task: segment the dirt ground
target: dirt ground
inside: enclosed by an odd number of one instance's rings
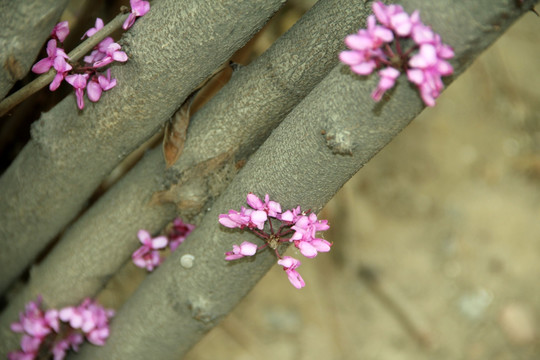
[[[308,285],[302,290],[293,289],[280,267],[274,267],[233,312],[184,358],[190,360],[223,359],[386,359],[464,359],[471,360],[540,359],[540,289],[538,285],[540,245],[540,92],[539,42],[540,19],[529,12],[477,60],[471,68],[444,92],[435,108],[427,109],[401,134],[350,181],[323,210],[322,217],[329,219],[333,231],[325,238],[334,242],[333,251],[303,262],[300,272]]]

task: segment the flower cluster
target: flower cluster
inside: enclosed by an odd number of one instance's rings
[[[219,214],[219,221],[224,227],[233,228],[248,229],[263,239],[266,243],[261,246],[246,241],[239,245],[233,245],[233,250],[225,253],[225,260],[236,260],[246,256],[254,256],[257,251],[268,247],[274,250],[278,260],[278,264],[282,266],[293,286],[299,289],[305,286],[305,282],[295,269],[302,263],[298,260],[288,256],[281,256],[277,250],[280,243],[293,243],[305,257],[312,258],[317,256],[318,252],[328,252],[332,244],[325,240],[316,237],[316,232],[330,229],[327,220],[318,220],[316,214],[302,212],[300,206],[283,212],[279,203],[270,200],[267,193],[263,201],[250,192],[247,196],[247,203],[251,208],[241,207],[240,212],[231,209],[227,214]],[[272,219],[280,222],[279,228],[275,229]],[[264,231],[265,225],[268,220],[270,234]]]
[[[372,4],[374,15],[369,16],[367,20],[367,29],[360,29],[357,34],[346,36],[345,43],[351,50],[341,52],[339,57],[342,62],[350,66],[352,71],[361,75],[369,75],[376,69],[383,68],[378,72],[380,79],[377,87],[371,95],[375,101],[379,101],[384,93],[394,86],[396,80],[402,71],[406,72],[408,79],[418,87],[422,99],[427,106],[435,106],[435,101],[444,87],[441,77],[450,75],[454,72],[452,67],[446,60],[453,57],[454,53],[451,47],[442,43],[440,35],[433,32],[430,27],[422,23],[418,9],[410,15],[399,5],[384,5],[380,0]],[[409,49],[403,49],[404,44],[413,44]]]
[[[121,46],[110,37],[105,38],[93,49],[90,55],[84,57],[84,65],[75,67],[68,62],[69,58],[65,51],[60,47],[69,33],[68,21],[63,21],[56,25],[51,32],[51,39],[47,44],[47,57],[37,62],[32,68],[33,72],[38,74],[47,73],[52,67],[57,73],[49,86],[50,91],[55,91],[64,79],[74,88],[78,107],[81,111],[84,107],[84,90],[86,89],[88,99],[93,102],[97,102],[101,98],[102,92],[116,87],[116,79],[111,78],[110,68],[106,71],[106,75],[97,71],[115,61],[124,62],[128,60],[127,54],[121,50]],[[132,26],[136,18],[142,16],[148,12],[150,6],[147,1],[137,0],[130,0],[131,11],[123,26],[124,30]],[[81,39],[92,36],[105,26],[101,18],[96,18],[95,27],[90,28]]]
[[[164,259],[159,251],[169,246],[171,251],[175,251],[180,244],[185,241],[186,237],[194,230],[195,226],[191,224],[184,223],[180,218],[176,218],[171,229],[167,236],[160,236],[152,238],[149,232],[145,230],[139,230],[137,235],[142,245],[132,255],[132,259],[136,267],[145,268],[149,271],[152,271],[162,263]]]
[[[44,312],[41,308],[41,296],[36,301],[27,303],[24,313],[20,312],[19,321],[11,324],[11,331],[23,334],[21,341],[21,350],[8,353],[8,360],[28,360],[41,358],[45,353],[48,359],[51,355],[56,360],[62,360],[70,348],[77,352],[85,337],[91,344],[103,346],[109,335],[109,320],[114,314],[114,310],[106,309],[87,297],[79,306],[59,309],[51,309]]]

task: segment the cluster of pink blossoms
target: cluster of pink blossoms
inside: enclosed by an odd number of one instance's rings
[[[246,256],[254,256],[257,251],[268,247],[274,250],[278,259],[277,263],[282,266],[293,286],[299,289],[305,286],[305,282],[295,269],[302,263],[298,260],[288,256],[281,256],[277,250],[279,244],[292,242],[306,258],[314,258],[320,252],[328,252],[332,244],[322,238],[316,238],[316,232],[330,229],[327,220],[318,220],[316,214],[302,212],[299,206],[293,209],[282,212],[280,204],[269,199],[269,194],[265,195],[264,202],[251,192],[247,196],[247,203],[251,208],[241,207],[240,212],[231,209],[227,214],[219,214],[219,222],[224,226],[231,228],[249,229],[264,240],[265,244],[259,247],[255,244],[246,241],[239,245],[233,245],[233,250],[225,253],[225,260],[236,260]],[[279,228],[275,229],[271,219],[281,221]],[[265,225],[268,220],[270,234],[264,231]]]
[[[149,271],[152,271],[162,263],[164,259],[160,252],[160,251],[168,246],[172,252],[175,251],[180,244],[185,241],[186,237],[194,230],[195,225],[184,223],[180,218],[176,218],[171,229],[167,236],[160,236],[152,238],[149,232],[145,230],[139,230],[137,235],[142,245],[132,255],[132,259],[136,267],[145,268]]]
[[[367,20],[367,29],[360,29],[357,34],[346,36],[345,43],[352,50],[340,52],[340,60],[351,67],[352,72],[362,75],[369,75],[376,69],[383,67],[379,72],[380,80],[378,85],[372,94],[372,98],[376,101],[380,100],[385,91],[393,87],[401,71],[406,71],[409,81],[417,85],[422,99],[427,106],[434,106],[437,98],[444,87],[441,77],[453,74],[453,67],[445,60],[454,57],[453,49],[442,42],[440,36],[432,31],[432,29],[421,22],[418,9],[409,16],[400,5],[385,5],[379,1],[372,4],[374,15],[370,15]],[[402,49],[403,44],[411,42],[412,39],[412,47],[406,50]]]
[[[11,352],[7,355],[9,360],[29,360],[52,356],[54,360],[62,360],[70,348],[77,352],[85,337],[91,344],[103,346],[109,335],[109,319],[114,315],[114,311],[105,309],[89,298],[85,299],[79,306],[60,309],[51,309],[44,312],[41,308],[41,296],[36,301],[27,303],[24,313],[20,313],[19,321],[11,324],[11,331],[23,334],[20,351]]]
[[[56,25],[51,32],[52,39],[47,42],[47,57],[37,62],[32,68],[33,72],[39,74],[48,72],[52,67],[57,72],[49,87],[50,91],[55,91],[64,79],[74,88],[76,95],[78,108],[82,110],[84,106],[84,90],[86,89],[88,99],[93,102],[97,102],[101,97],[103,91],[109,90],[116,86],[116,79],[111,78],[110,68],[106,72],[106,76],[97,71],[115,61],[126,62],[128,58],[125,52],[121,51],[121,46],[115,42],[111,37],[107,37],[96,46],[89,56],[84,57],[84,65],[75,68],[68,62],[69,58],[64,49],[60,48],[58,42],[62,44],[69,33],[68,21],[63,21]],[[122,27],[126,30],[132,26],[136,18],[145,15],[149,10],[150,6],[147,1],[137,0],[130,0],[131,12]],[[96,18],[95,27],[90,29],[83,35],[82,39],[92,36],[105,26],[101,18]]]

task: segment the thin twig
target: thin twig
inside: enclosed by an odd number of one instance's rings
[[[3,100],[0,104],[0,116],[5,115],[8,111],[39,90],[44,87],[52,81],[56,73],[52,67],[50,70],[19,90]],[[76,62],[91,50],[113,32],[121,27],[121,26],[129,14],[121,13],[104,27],[73,50],[68,54],[71,63]]]

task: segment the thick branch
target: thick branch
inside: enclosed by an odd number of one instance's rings
[[[18,313],[25,303],[41,294],[47,306],[58,307],[79,302],[84,296],[93,296],[130,256],[138,245],[135,234],[141,227],[156,233],[175,216],[175,206],[159,203],[149,204],[152,194],[158,190],[164,190],[164,184],[181,183],[171,195],[177,197],[179,204],[191,204],[180,210],[184,216],[205,208],[209,198],[215,197],[230,182],[237,170],[235,166],[238,160],[246,159],[264,140],[294,106],[300,102],[337,63],[337,52],[342,46],[343,37],[363,24],[367,11],[363,0],[322,0],[255,62],[239,70],[221,92],[192,118],[185,150],[178,164],[166,174],[160,149],[151,151],[140,163],[104,196],[68,230],[58,245],[41,264],[33,269],[28,286],[12,300],[2,316],[0,331],[4,339],[9,339],[11,348],[16,346],[18,335],[9,332],[9,324],[17,319]],[[0,356],[11,349],[7,346],[0,351]]]
[[[3,1],[0,5],[0,22],[2,29],[0,36],[0,75],[0,99],[3,99],[16,81],[22,79],[28,72],[43,45],[67,4],[67,0],[45,0],[41,1],[27,0],[20,0],[16,1]]]
[[[130,58],[127,64],[113,67],[111,72],[118,80],[118,86],[109,92],[96,105],[87,101],[84,111],[77,111],[74,95],[69,96],[41,118],[32,129],[32,138],[0,180],[0,240],[3,248],[0,254],[0,293],[29,264],[36,255],[80,210],[90,195],[106,175],[127,155],[159,129],[198,84],[250,38],[281,5],[282,0],[262,1],[245,1],[231,0],[219,2],[194,0],[190,1],[161,0],[153,2],[153,8],[123,37],[124,47]]]
[[[85,347],[74,359],[115,358],[144,359],[150,357],[169,359],[180,357],[206,332],[218,323],[258,281],[276,260],[270,252],[259,254],[251,261],[225,262],[222,254],[234,243],[253,239],[251,233],[227,230],[218,225],[217,215],[242,205],[248,190],[260,194],[269,193],[286,207],[300,204],[303,208],[320,209],[346,181],[413,119],[424,108],[416,91],[407,85],[403,77],[389,99],[377,106],[368,98],[377,81],[372,77],[367,80],[360,79],[343,66],[338,66],[288,116],[254,155],[206,215],[199,227],[183,245],[150,277],[146,280],[118,314],[112,326],[112,334],[106,347]],[[435,20],[438,13],[447,15],[443,27],[450,26],[457,35],[454,43],[459,70],[487,46],[519,16],[520,12],[506,1],[487,0],[475,2],[453,0],[442,8],[443,2],[437,2],[438,7],[424,8],[421,1],[404,1],[408,8],[419,6],[426,22],[431,23],[446,38],[446,34]],[[196,257],[193,268],[185,269],[180,264],[180,257],[188,253]],[[342,141],[331,142],[320,131],[342,135]],[[340,154],[340,146],[352,151],[352,155]],[[462,22],[463,16],[473,21]],[[497,19],[496,25],[489,19]]]

